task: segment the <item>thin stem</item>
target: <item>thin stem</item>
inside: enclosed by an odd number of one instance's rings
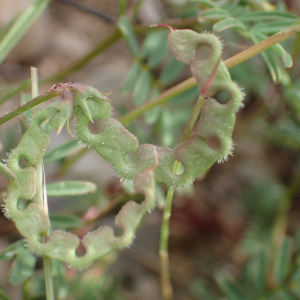
[[[0,125],[1,125],[6,122],[19,115],[31,108],[32,108],[41,103],[46,101],[59,95],[60,93],[56,92],[58,93],[50,92],[52,93],[47,92],[47,93],[41,95],[33,99],[27,103],[22,106],[15,109],[16,110],[11,111],[0,118]]]
[[[296,23],[275,34],[271,36],[265,40],[251,47],[224,61],[225,64],[228,69],[235,66],[244,61],[277,44],[290,37],[296,33],[300,31],[300,22],[296,22]],[[159,96],[132,110],[121,118],[120,121],[125,125],[142,115],[147,111],[156,106],[163,104],[172,98],[194,87],[197,83],[193,76],[177,85],[164,92]]]
[[[37,177],[37,200],[39,204],[44,210],[44,212],[48,215],[47,195],[45,189],[45,180],[43,158],[41,158],[37,163],[36,167]],[[47,300],[54,300],[54,294],[53,281],[51,267],[51,258],[44,256],[43,259],[44,271],[45,275],[46,297]],[[31,70],[31,80],[32,98],[38,97],[38,74],[37,69],[32,67]],[[37,108],[32,113],[37,113]]]
[[[162,226],[161,224],[160,246],[159,253],[160,257],[161,275],[161,285],[163,297],[164,300],[173,300],[173,292],[170,278],[169,261],[168,247],[169,235],[169,225],[170,221],[172,204],[174,193],[174,189],[170,187],[167,192],[166,203],[163,213]],[[192,130],[199,116],[205,97],[202,93],[199,97],[184,131],[182,142],[188,140],[191,135]],[[180,162],[175,162],[173,172],[176,174],[180,166]]]
[[[161,228],[159,252],[160,258],[161,281],[162,295],[164,300],[173,300],[173,291],[171,282],[170,278],[169,257],[168,249],[169,233],[169,223],[171,215],[172,202],[174,194],[174,189],[169,187],[167,194],[166,200],[166,204],[163,212],[163,216]]]

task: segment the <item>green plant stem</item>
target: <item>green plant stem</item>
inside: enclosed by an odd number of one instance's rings
[[[165,300],[173,300],[173,293],[170,276],[169,265],[168,243],[169,239],[169,225],[170,221],[172,204],[174,193],[174,188],[169,187],[167,192],[166,203],[163,213],[162,225],[161,226],[160,244],[159,248],[161,275],[161,286],[163,298]],[[196,123],[200,113],[205,97],[206,96],[201,94],[198,99],[186,127],[182,138],[182,142],[188,140],[191,135],[192,130]],[[173,172],[176,174],[181,164],[177,161],[175,162]]]
[[[166,204],[163,212],[163,216],[161,228],[160,241],[159,249],[160,263],[161,286],[163,299],[166,300],[173,300],[173,291],[170,277],[169,258],[168,248],[169,232],[169,223],[171,215],[172,202],[174,194],[174,189],[169,187],[167,194],[166,200]]]
[[[228,69],[237,65],[258,54],[263,51],[288,38],[300,31],[300,22],[296,22],[296,23],[275,34],[271,36],[265,40],[247,49],[228,59],[224,63]],[[124,116],[119,119],[125,125],[142,115],[147,111],[151,109],[156,106],[163,104],[172,98],[188,90],[193,87],[197,84],[196,80],[192,77],[171,88],[164,92],[159,96],[132,110]]]
[[[45,185],[44,172],[43,157],[37,163],[36,167],[37,177],[37,198],[39,205],[43,208],[45,213],[48,215],[47,195],[46,196]],[[51,266],[51,258],[44,256],[43,261],[45,277],[46,297],[47,300],[54,300],[54,293],[52,273]],[[37,69],[32,67],[31,70],[31,78],[32,98],[36,98],[38,95],[38,74]],[[33,112],[33,113],[37,113],[37,105]]]
[[[59,95],[59,93],[55,93],[51,92],[52,93],[47,92],[47,93],[41,95],[33,99],[27,103],[20,107],[6,114],[0,118],[0,125],[4,123],[21,114],[29,109],[34,107],[39,104],[46,101]]]

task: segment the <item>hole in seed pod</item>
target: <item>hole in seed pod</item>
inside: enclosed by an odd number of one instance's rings
[[[213,97],[218,103],[222,104],[226,104],[229,100],[230,96],[228,92],[225,90],[221,90],[217,92]]]
[[[30,166],[29,162],[26,157],[22,157],[19,161],[19,165],[21,169],[24,169]]]
[[[196,50],[196,60],[204,60],[208,59],[211,53],[211,49],[206,45],[199,45]]]
[[[76,247],[75,253],[77,257],[81,257],[85,255],[86,254],[86,250],[83,244],[82,243],[81,241],[80,243],[77,248]]]
[[[21,198],[23,199],[19,199],[17,203],[17,207],[20,211],[24,211],[26,208],[31,202],[30,200],[25,199]]]
[[[88,127],[89,131],[93,134],[97,134],[101,133],[104,129],[105,125],[105,121],[101,119],[94,119],[94,123],[90,122]]]
[[[207,136],[206,141],[208,145],[211,149],[215,150],[219,149],[221,145],[220,141],[217,137],[211,136],[209,137],[208,138]]]
[[[184,172],[184,166],[180,163],[179,162],[180,161],[175,161],[174,166],[176,166],[178,165],[178,162],[179,164],[179,166],[178,166],[176,170],[174,172],[174,167],[173,168],[173,173],[177,175],[182,175]]]
[[[128,153],[125,157],[125,163],[130,167],[136,167],[139,161],[139,157],[137,153],[138,152],[132,152]]]

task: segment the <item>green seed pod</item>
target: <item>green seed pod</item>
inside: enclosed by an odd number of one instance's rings
[[[241,106],[243,94],[238,86],[232,81],[223,61],[221,59],[222,45],[217,37],[210,33],[199,34],[190,30],[171,30],[168,38],[171,51],[178,60],[190,65],[193,74],[197,81],[202,96],[205,94],[200,120],[197,126],[197,133],[174,149],[159,147],[147,144],[139,145],[137,138],[128,131],[120,122],[111,118],[112,108],[106,94],[102,94],[95,89],[79,83],[56,84],[48,93],[53,96],[62,95],[62,101],[38,112],[33,116],[31,124],[23,136],[17,148],[10,153],[7,163],[9,170],[16,176],[9,180],[8,195],[5,204],[5,212],[15,223],[21,234],[26,238],[29,247],[36,255],[45,255],[65,262],[72,267],[80,269],[88,267],[93,261],[110,252],[130,245],[135,235],[135,230],[144,214],[155,206],[154,182],[163,182],[172,187],[179,188],[191,184],[196,176],[206,171],[217,161],[226,160],[233,148],[231,137],[235,121],[235,113]],[[105,226],[87,234],[81,241],[87,252],[79,258],[76,254],[76,249],[80,244],[79,238],[73,234],[58,230],[52,232],[49,236],[50,220],[36,199],[36,165],[43,155],[50,142],[49,136],[42,128],[42,124],[49,123],[53,129],[60,131],[64,125],[68,124],[72,111],[71,101],[74,101],[74,112],[77,116],[76,133],[78,140],[92,147],[106,160],[114,166],[118,175],[126,180],[134,180],[134,187],[136,191],[145,195],[145,200],[140,204],[131,201],[125,204],[116,218],[116,225],[124,231],[121,236],[116,237],[112,228]],[[105,123],[103,131],[98,134],[92,134],[87,127],[95,119],[103,119]],[[197,49],[203,45],[209,46],[211,52],[207,60],[197,60],[196,55]],[[138,166],[132,167],[127,165],[124,157],[131,152],[136,152],[138,156]],[[184,172],[180,175],[173,174],[174,161],[178,161],[184,166]],[[221,104],[213,97],[220,92],[227,93],[229,99]],[[25,199],[31,202],[22,212],[18,207],[18,202]],[[25,169],[20,166],[20,162],[24,157],[29,163]],[[41,236],[48,236],[46,242],[42,241]],[[211,145],[212,139],[216,145]]]

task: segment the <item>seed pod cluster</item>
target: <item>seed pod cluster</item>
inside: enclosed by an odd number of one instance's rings
[[[119,249],[130,245],[134,237],[136,228],[140,222],[144,214],[155,206],[155,197],[154,186],[155,182],[163,183],[176,188],[184,187],[192,183],[196,176],[206,171],[216,162],[226,159],[232,150],[232,142],[231,137],[235,121],[235,113],[241,105],[243,94],[238,86],[232,81],[223,61],[219,62],[222,51],[222,44],[215,35],[208,33],[199,34],[190,30],[171,30],[168,37],[170,49],[178,60],[189,65],[201,92],[217,64],[218,66],[214,79],[206,92],[201,114],[201,118],[197,126],[197,133],[174,149],[165,148],[147,144],[139,145],[137,138],[132,134],[119,122],[111,117],[112,109],[106,95],[99,92],[94,88],[78,83],[58,84],[48,92],[54,96],[61,95],[63,99],[63,104],[58,103],[35,113],[28,129],[23,136],[18,146],[10,154],[7,161],[8,167],[15,175],[17,179],[9,181],[8,194],[4,207],[6,215],[14,221],[19,231],[25,238],[30,249],[37,255],[44,255],[65,262],[71,267],[80,269],[88,267],[92,262],[115,249]],[[79,258],[76,254],[76,249],[80,244],[80,240],[76,235],[59,230],[50,233],[50,220],[38,202],[36,196],[37,175],[36,166],[38,162],[43,156],[50,142],[49,134],[43,130],[43,124],[49,123],[53,129],[60,131],[63,125],[68,124],[70,116],[73,110],[77,117],[76,134],[81,142],[94,148],[102,157],[113,165],[118,175],[122,178],[134,181],[134,186],[136,191],[145,195],[145,200],[140,204],[131,201],[125,204],[116,218],[116,225],[122,229],[121,236],[115,236],[112,228],[105,226],[87,234],[81,241],[87,252]],[[90,122],[96,119],[101,119],[106,122],[103,131],[98,134],[91,133],[88,128]],[[208,58],[204,60],[198,60],[196,56],[197,49],[203,45],[208,46],[211,52]],[[136,152],[138,156],[138,164],[134,167],[127,165],[125,158],[130,152]],[[225,91],[228,95],[228,101],[222,104],[215,100],[212,96],[221,91]],[[179,161],[185,169],[181,175],[174,174],[173,166],[175,161]],[[18,203],[23,199],[31,202],[22,212],[18,207]],[[208,141],[214,138],[217,142],[217,147],[212,147]],[[19,164],[25,157],[27,165],[24,169]],[[47,237],[44,242],[43,236]]]

